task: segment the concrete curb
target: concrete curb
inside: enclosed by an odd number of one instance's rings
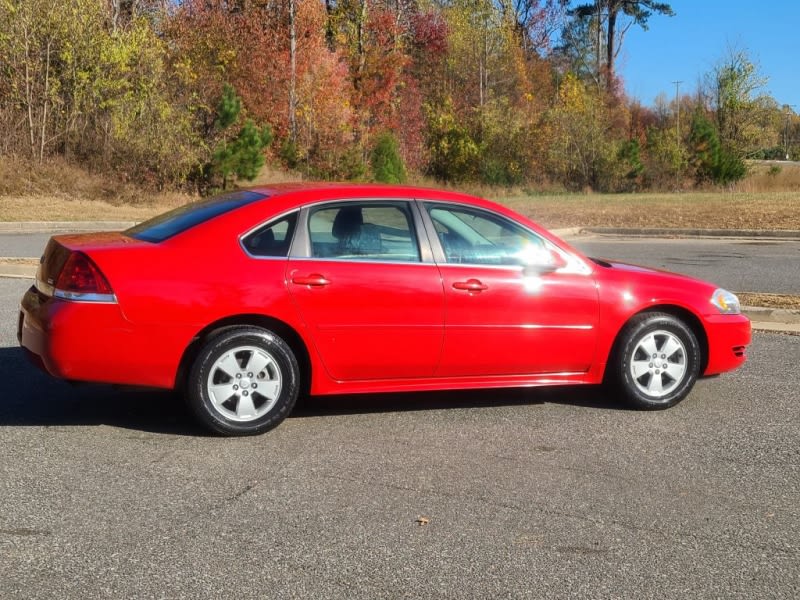
[[[572,228],[567,228],[549,229],[550,232],[559,237],[565,238],[566,237],[573,237],[578,235],[587,230],[581,227],[570,227]]]
[[[762,323],[770,323],[791,324],[800,326],[800,310],[763,307],[743,306],[742,311],[751,321]]]
[[[30,221],[26,222],[0,222],[0,233],[47,233],[89,231],[118,230],[123,230],[133,226],[136,223],[132,221]]]
[[[764,238],[778,240],[800,240],[800,230],[763,230],[741,229],[711,229],[689,228],[617,228],[595,227],[580,228],[580,233],[590,233],[602,235],[611,235],[641,237],[667,237],[672,238],[676,237],[745,238]]]

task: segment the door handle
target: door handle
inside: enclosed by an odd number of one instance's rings
[[[455,289],[460,290],[464,290],[470,292],[480,292],[488,289],[488,286],[484,284],[478,279],[470,279],[466,281],[458,281],[453,283],[452,286]]]
[[[291,280],[293,284],[302,285],[306,285],[312,287],[320,287],[328,285],[332,282],[323,276],[317,273],[305,276],[293,276]]]

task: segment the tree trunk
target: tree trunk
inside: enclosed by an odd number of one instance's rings
[[[361,79],[365,66],[366,59],[365,52],[365,32],[368,9],[368,0],[360,0],[360,13],[357,22],[357,38],[358,72],[355,81],[358,84],[356,88],[360,87]]]
[[[613,88],[615,52],[615,36],[616,22],[619,8],[615,0],[610,0],[608,4],[608,8],[606,60],[606,86],[609,91]]]
[[[289,0],[289,20],[290,34],[289,38],[290,44],[290,78],[289,101],[289,118],[290,138],[292,142],[296,142],[297,133],[296,110],[297,101],[296,98],[296,52],[297,48],[296,29],[296,0]]]
[[[49,75],[51,54],[52,44],[52,40],[48,40],[46,52],[46,62],[44,88],[43,99],[43,107],[41,121],[40,141],[39,148],[39,163],[43,162],[46,139],[47,118],[49,95]]]
[[[26,28],[25,33],[25,48],[24,53],[25,69],[25,100],[27,111],[27,115],[31,156],[32,160],[36,155],[35,126],[33,112],[33,88],[32,76],[30,72],[30,64],[32,59],[30,55],[30,43],[28,30]]]

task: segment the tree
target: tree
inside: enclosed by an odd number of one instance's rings
[[[718,131],[710,120],[700,112],[696,112],[693,118],[689,137],[689,141],[697,176],[698,182],[709,181],[719,184],[729,184],[742,179],[746,174],[746,167],[742,159],[721,143]]]
[[[568,0],[497,0],[503,15],[512,19],[522,48],[528,56],[549,49],[553,33],[558,30],[563,20]]]
[[[661,128],[653,126],[648,128],[647,135],[645,166],[645,175],[646,183],[652,188],[660,188],[673,189],[680,184],[688,164],[688,160],[685,147],[678,138],[675,128],[670,126]]]
[[[596,47],[595,51],[597,74],[604,68],[605,81],[607,89],[612,90],[615,85],[615,71],[614,64],[621,47],[624,36],[630,27],[635,24],[647,31],[649,18],[655,13],[671,16],[675,14],[670,5],[667,3],[650,0],[596,0],[591,3],[580,4],[570,12],[579,19],[593,19],[596,35]],[[605,63],[601,64],[601,48],[605,49]],[[605,28],[604,36],[600,35],[603,24]]]
[[[568,74],[559,86],[557,103],[547,112],[545,120],[547,147],[547,171],[551,178],[562,183],[570,189],[582,189],[588,187],[597,190],[609,189],[619,152],[613,134],[611,109],[606,105],[600,91],[592,86],[587,86],[573,74]]]
[[[377,142],[372,152],[371,163],[373,177],[377,182],[396,184],[404,183],[406,179],[406,172],[399,152],[397,140],[391,133],[385,132],[378,137]]]
[[[708,94],[711,98],[712,106],[716,111],[716,123],[721,143],[732,152],[742,158],[760,149],[777,145],[780,109],[773,99],[759,92],[766,84],[769,79],[761,74],[757,66],[743,50],[730,50],[727,57],[720,62],[707,77]],[[776,118],[778,122],[769,123]]]
[[[212,156],[211,171],[222,176],[222,189],[226,188],[231,176],[251,180],[256,177],[265,160],[263,151],[272,141],[272,131],[267,125],[259,130],[251,119],[246,119],[237,133],[230,135],[229,130],[241,117],[241,100],[236,94],[232,86],[226,84],[223,89],[223,94],[218,106],[216,126],[222,139],[218,144]]]

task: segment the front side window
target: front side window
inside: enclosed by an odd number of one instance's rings
[[[509,266],[534,264],[543,260],[549,260],[549,251],[544,240],[517,224],[499,215],[476,209],[427,204],[426,206],[448,263]]]
[[[297,221],[297,213],[295,212],[267,224],[246,236],[242,241],[242,245],[249,254],[260,257],[287,257]]]
[[[317,258],[411,262],[420,262],[420,254],[409,206],[405,203],[395,202],[351,202],[346,204],[326,205],[312,210],[309,219],[309,233],[312,257]]]

